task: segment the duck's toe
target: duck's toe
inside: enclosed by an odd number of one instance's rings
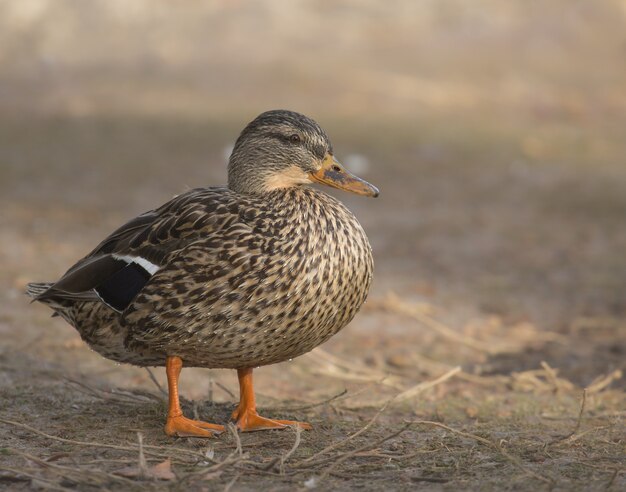
[[[312,426],[305,422],[286,420],[271,419],[260,416],[256,411],[248,411],[240,412],[236,410],[233,414],[232,418],[235,422],[236,427],[243,432],[277,429],[284,429],[294,425],[304,430],[311,430]]]
[[[186,418],[181,415],[174,417],[168,417],[165,429],[165,433],[170,436],[185,437],[197,437],[210,438],[224,431],[224,426]]]

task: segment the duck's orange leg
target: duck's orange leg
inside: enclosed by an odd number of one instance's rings
[[[307,423],[287,420],[275,420],[262,417],[257,413],[256,408],[255,396],[253,386],[253,371],[250,367],[243,369],[238,369],[238,376],[240,388],[240,400],[238,406],[232,414],[232,418],[236,423],[236,427],[242,431],[254,431],[270,429],[282,429],[291,426],[297,426],[303,429],[308,430],[312,429],[311,425]]]
[[[189,437],[210,437],[225,430],[223,426],[190,419],[184,417],[179,401],[178,386],[178,382],[182,366],[182,359],[176,356],[166,357],[166,372],[168,381],[169,401],[169,405],[167,421],[165,428],[165,433],[170,436]]]

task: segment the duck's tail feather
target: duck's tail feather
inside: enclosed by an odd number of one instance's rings
[[[69,307],[67,303],[55,298],[51,289],[55,283],[52,282],[36,282],[27,284],[26,293],[28,296],[32,298],[32,302],[38,301],[43,303],[54,310],[52,317],[61,316],[69,322],[72,323],[71,318],[67,312]]]
[[[52,282],[36,282],[27,284],[26,293],[31,298],[35,301],[40,297],[47,291],[48,291],[53,284]]]

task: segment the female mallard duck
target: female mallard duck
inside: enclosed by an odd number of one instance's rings
[[[324,342],[349,323],[365,301],[372,280],[373,262],[369,241],[355,216],[332,196],[301,185],[317,182],[366,196],[378,196],[377,188],[346,171],[335,159],[329,138],[316,122],[296,112],[277,110],[261,114],[243,130],[236,143],[228,165],[228,187],[197,188],[180,195],[155,210],[140,215],[113,232],[55,283],[29,283],[28,295],[48,305],[78,330],[82,338],[96,351],[110,359],[142,366],[165,366],[168,380],[169,408],[165,432],[169,435],[209,437],[223,430],[223,426],[184,418],[178,399],[178,381],[182,366],[237,369],[240,387],[240,401],[232,416],[241,431],[282,428],[293,424],[309,430],[310,424],[260,417],[256,411],[251,368],[295,358]]]

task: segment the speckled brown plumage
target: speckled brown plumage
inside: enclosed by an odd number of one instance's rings
[[[188,366],[219,368],[251,368],[295,358],[321,344],[349,323],[366,299],[373,273],[372,251],[363,229],[352,213],[335,198],[301,184],[310,178],[324,183],[374,197],[378,190],[346,172],[333,157],[329,139],[314,121],[293,112],[270,112],[260,116],[245,129],[237,142],[229,168],[229,187],[199,188],[181,194],[159,208],[139,216],[114,232],[54,284],[30,284],[29,294],[52,308],[77,329],[88,345],[107,358],[141,366],[165,364],[167,358],[178,357]]]
[[[178,355],[190,366],[233,368],[258,366],[282,361],[306,353],[332,336],[351,320],[364,302],[371,283],[373,264],[369,243],[356,218],[338,201],[326,194],[307,188],[276,190],[261,200],[242,196],[223,188],[208,188],[189,191],[157,210],[154,222],[114,245],[112,251],[127,254],[141,254],[160,260],[161,267],[127,309],[119,314],[99,301],[73,302],[64,310],[63,315],[78,330],[89,345],[108,359],[140,365],[163,365],[167,355]],[[169,243],[171,251],[160,259],[159,250]]]

